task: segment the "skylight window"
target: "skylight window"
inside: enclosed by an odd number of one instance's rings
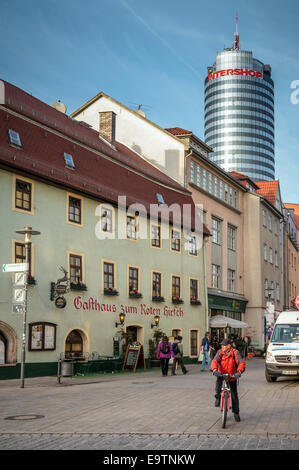
[[[157,199],[160,205],[161,204],[165,204],[164,198],[163,197],[160,193],[156,193]]]
[[[64,153],[64,157],[65,163],[68,168],[74,169],[75,167],[72,155],[68,154],[69,153]]]
[[[9,136],[11,144],[15,145],[19,147],[22,147],[21,140],[18,132],[15,131],[11,129],[9,129]]]

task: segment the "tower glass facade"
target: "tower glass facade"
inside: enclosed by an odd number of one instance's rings
[[[209,157],[227,171],[236,171],[248,175],[253,181],[260,181],[271,180],[275,178],[274,135],[274,84],[271,78],[271,67],[252,57],[252,51],[244,51],[232,48],[216,54],[216,61],[213,66],[208,67],[208,75],[205,81],[205,142],[212,147],[214,151]]]

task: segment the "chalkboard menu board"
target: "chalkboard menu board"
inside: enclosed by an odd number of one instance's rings
[[[143,367],[145,370],[145,362],[143,346],[139,344],[130,344],[127,348],[123,365],[123,370],[127,369],[131,369],[135,372],[137,367]]]

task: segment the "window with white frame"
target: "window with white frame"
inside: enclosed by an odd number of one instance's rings
[[[219,198],[222,199],[223,197],[223,181],[220,180],[219,189]]]
[[[264,243],[264,260],[267,261],[268,260],[267,251],[267,245],[268,244]]]
[[[279,283],[276,283],[276,300],[279,301],[280,301],[280,287]]]
[[[213,194],[211,193],[213,192],[212,185],[212,174],[209,173],[209,193]]]
[[[64,153],[64,158],[66,167],[71,169],[75,169],[75,166],[72,155],[68,154],[69,153]]]
[[[201,173],[201,169],[199,165],[196,165],[196,184],[199,188],[200,186],[200,181]]]
[[[266,227],[267,227],[267,217],[266,210],[264,209],[262,210],[263,226]]]
[[[221,243],[221,221],[218,219],[214,217],[212,217],[212,242],[220,245]]]
[[[272,265],[273,263],[273,251],[272,247],[269,247],[269,260]]]
[[[231,269],[228,269],[228,291],[233,292],[235,292],[236,276],[236,271]]]
[[[207,188],[207,173],[205,169],[203,169],[202,178],[203,176],[202,185],[204,190],[208,189]]]
[[[214,196],[217,197],[218,197],[218,179],[215,175],[214,180]]]
[[[219,265],[213,264],[212,265],[212,278],[211,280],[213,289],[214,288],[220,288],[221,286],[221,268]]]
[[[19,133],[11,129],[9,129],[8,134],[9,132],[10,143],[18,147],[22,147],[21,141]]]
[[[275,296],[274,282],[272,280],[270,286],[271,292],[270,290],[271,294],[271,299],[274,300]]]
[[[268,291],[269,293],[268,288],[268,279],[265,279],[264,286],[265,299],[266,298],[268,298]]]
[[[237,229],[234,227],[228,224],[228,249],[235,251],[236,249],[236,243]]]

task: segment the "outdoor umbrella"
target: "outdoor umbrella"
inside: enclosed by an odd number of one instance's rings
[[[209,326],[212,328],[224,328],[228,327],[235,328],[247,328],[248,324],[244,322],[231,318],[220,315],[216,315],[218,316],[211,316],[209,322]]]

